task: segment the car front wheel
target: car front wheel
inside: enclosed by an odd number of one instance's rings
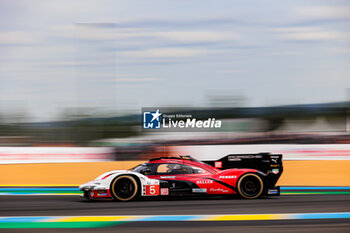
[[[119,176],[112,181],[110,189],[112,197],[117,200],[122,201],[129,201],[135,198],[137,194],[138,190],[138,186],[137,182],[134,177],[127,175],[121,175],[123,176]]]

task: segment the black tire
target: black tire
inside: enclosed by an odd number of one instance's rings
[[[244,198],[248,199],[252,199],[257,198],[262,194],[264,187],[262,179],[256,174],[252,173],[246,173],[240,177],[237,183],[237,190],[239,195]]]
[[[127,175],[123,175],[116,177],[112,182],[110,187],[110,191],[112,196],[115,200],[122,201],[129,201],[135,198],[138,192],[138,185],[136,180],[134,177]]]

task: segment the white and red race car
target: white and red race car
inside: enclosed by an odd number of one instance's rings
[[[153,159],[134,168],[129,170],[120,170],[112,171],[102,174],[94,180],[84,184],[79,187],[84,193],[83,197],[90,199],[102,199],[107,198],[120,201],[129,201],[141,196],[166,196],[170,197],[174,196],[197,195],[238,195],[244,198],[251,199],[264,195],[279,195],[280,191],[275,185],[283,171],[282,162],[282,155],[277,155],[266,153],[258,154],[232,154],[224,157],[216,161],[199,161],[189,156],[171,157],[164,157]]]

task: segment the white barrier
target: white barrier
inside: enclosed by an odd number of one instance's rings
[[[265,144],[263,145],[207,145],[185,146],[173,146],[168,148],[171,156],[184,155],[190,155],[200,160],[216,160],[229,154],[246,154],[264,152],[283,154],[283,160],[350,160],[350,144]],[[78,162],[91,162],[110,161],[115,159],[113,148],[109,147],[0,147],[0,164],[38,163],[55,163]]]
[[[283,154],[283,159],[286,160],[350,160],[350,144],[262,144],[260,145],[207,145],[185,146],[177,146],[171,147],[170,152],[171,156],[182,155],[189,155],[200,160],[216,160],[229,154],[245,154],[265,152],[269,152],[279,154]]]
[[[29,163],[54,163],[77,162],[90,162],[109,161],[114,159],[113,150],[112,148],[104,147],[0,147],[0,164],[6,164]]]

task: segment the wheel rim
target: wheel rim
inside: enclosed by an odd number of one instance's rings
[[[123,201],[131,200],[136,194],[137,190],[137,188],[135,184],[135,181],[128,177],[119,177],[114,183],[113,188],[113,192],[116,198]]]
[[[262,190],[262,183],[261,178],[254,174],[247,174],[246,176],[242,177],[242,178],[239,185],[239,190],[242,196],[246,198],[255,198],[259,196],[261,194]]]

